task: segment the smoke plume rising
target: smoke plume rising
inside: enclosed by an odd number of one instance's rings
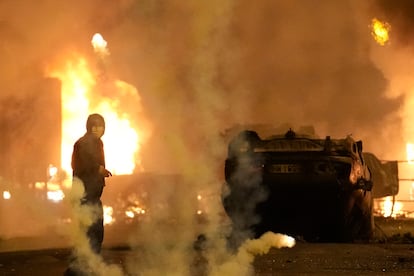
[[[153,222],[137,230],[134,243],[143,243],[145,256],[140,255],[139,268],[131,264],[130,271],[144,271],[150,273],[157,269],[165,272],[188,273],[187,266],[191,261],[190,248],[198,232],[188,211],[193,207],[186,195],[207,189],[211,194],[220,195],[223,182],[223,166],[228,139],[226,130],[236,124],[268,124],[274,126],[288,124],[296,128],[305,125],[313,125],[320,136],[344,137],[352,133],[355,138],[364,140],[364,148],[385,159],[402,158],[405,140],[412,131],[408,127],[410,86],[408,79],[413,58],[407,42],[411,21],[409,14],[400,15],[401,4],[391,4],[386,1],[373,1],[368,4],[357,0],[341,1],[320,0],[317,4],[309,1],[284,1],[264,0],[254,4],[250,1],[155,1],[133,0],[52,1],[4,0],[0,3],[0,89],[1,125],[6,134],[1,138],[0,174],[12,185],[30,180],[33,163],[28,156],[47,141],[41,134],[50,132],[50,124],[44,124],[43,118],[54,109],[54,105],[42,103],[34,105],[39,81],[45,77],[45,69],[52,61],[66,58],[66,53],[74,51],[83,53],[90,60],[96,59],[89,42],[95,32],[103,33],[111,48],[111,59],[104,72],[136,87],[147,118],[153,127],[152,135],[142,150],[142,167],[147,171],[186,175],[185,188],[178,191],[167,189],[158,195],[160,200],[174,195],[176,199],[170,211],[178,214],[180,225],[171,230],[168,225],[160,224],[169,213],[158,213]],[[209,203],[211,220],[204,230],[212,249],[206,257],[214,267],[219,257],[227,254],[223,248],[224,238],[220,227],[222,207],[219,199]],[[370,19],[381,11],[389,19],[395,33],[402,32],[389,48],[380,48],[372,42],[369,29]],[[48,210],[38,210],[46,215]]]
[[[116,276],[122,276],[123,272],[121,268],[113,264],[109,265],[105,263],[102,257],[93,252],[90,246],[87,234],[88,227],[90,227],[94,222],[100,218],[100,211],[98,207],[93,205],[82,205],[81,200],[84,195],[84,187],[81,180],[76,177],[73,181],[71,192],[69,196],[72,207],[72,220],[70,237],[72,238],[73,248],[73,257],[74,261],[70,265],[77,271],[81,271],[89,275]]]
[[[322,0],[317,6],[301,1],[265,1],[252,7],[248,1],[214,2],[193,4],[170,1],[161,3],[124,0],[120,1],[73,1],[64,4],[53,1],[34,3],[27,1],[2,1],[0,27],[2,31],[1,57],[3,61],[1,79],[3,104],[11,102],[5,95],[24,100],[30,89],[29,79],[40,77],[46,64],[65,50],[77,49],[93,55],[90,45],[91,34],[102,32],[111,46],[111,72],[137,87],[142,94],[145,109],[155,126],[155,132],[145,154],[145,167],[149,170],[175,171],[188,169],[187,161],[177,162],[177,151],[188,150],[192,159],[206,148],[221,156],[224,148],[218,142],[220,132],[236,123],[257,123],[305,125],[314,125],[320,135],[342,136],[351,133],[364,139],[369,149],[380,151],[377,141],[389,140],[388,132],[382,133],[384,126],[393,124],[400,140],[398,111],[402,98],[389,98],[385,93],[386,79],[370,59],[369,8],[356,1],[342,1],[338,3]],[[162,154],[169,158],[160,159],[151,156]]]

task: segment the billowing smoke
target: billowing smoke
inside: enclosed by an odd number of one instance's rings
[[[73,1],[63,4],[48,0],[41,3],[2,1],[0,23],[2,41],[0,54],[2,59],[1,79],[2,95],[22,99],[30,92],[29,79],[41,76],[45,64],[64,49],[77,48],[89,54],[91,34],[101,31],[112,46],[112,72],[140,89],[149,116],[156,126],[156,132],[146,154],[146,167],[151,170],[177,170],[187,166],[177,162],[175,150],[180,151],[180,140],[192,151],[207,147],[222,153],[222,148],[211,142],[217,140],[217,133],[236,123],[265,123],[276,124],[288,122],[299,125],[315,125],[317,132],[337,136],[351,133],[366,140],[375,150],[380,141],[389,140],[389,135],[377,131],[388,124],[399,125],[397,113],[402,98],[388,98],[384,92],[387,84],[383,74],[370,60],[369,16],[363,15],[358,1],[320,2],[317,6],[299,1],[264,1],[259,5],[253,6],[247,1],[190,4],[171,1],[160,3],[124,0],[120,1]],[[163,153],[170,157],[160,160],[150,157]],[[394,137],[401,138],[396,127]],[[190,134],[187,130],[189,126],[195,127]],[[365,4],[363,12],[368,10]]]
[[[81,200],[84,195],[84,187],[82,181],[75,177],[72,187],[71,192],[69,195],[70,202],[72,206],[72,219],[70,236],[72,240],[73,246],[72,260],[69,266],[75,271],[79,271],[89,275],[116,276],[122,276],[123,274],[122,268],[115,265],[110,265],[106,264],[101,256],[96,254],[91,248],[87,234],[88,229],[93,223],[101,218],[101,210],[96,205],[86,204],[81,204]]]
[[[136,262],[130,262],[129,271],[160,272],[174,272],[178,275],[189,274],[193,242],[201,231],[205,235],[208,248],[205,258],[211,272],[226,270],[219,261],[234,257],[225,250],[225,229],[221,228],[221,203],[219,199],[223,182],[223,166],[229,139],[226,130],[236,124],[268,124],[277,126],[287,123],[294,126],[313,125],[320,136],[343,137],[349,133],[364,140],[365,148],[384,158],[392,158],[399,152],[406,134],[400,108],[404,106],[407,93],[400,93],[405,87],[389,92],[389,82],[394,71],[387,71],[389,60],[384,61],[382,52],[393,47],[375,48],[371,39],[369,26],[374,7],[385,7],[385,1],[372,6],[357,0],[341,1],[321,0],[316,4],[309,1],[284,1],[264,0],[254,4],[250,1],[146,1],[142,0],[58,1],[19,1],[5,0],[0,2],[0,88],[2,92],[0,98],[1,124],[8,132],[0,139],[2,155],[12,160],[25,161],[35,142],[44,142],[36,134],[47,133],[51,126],[38,121],[54,107],[43,103],[34,106],[36,81],[43,78],[48,64],[71,50],[84,53],[87,58],[95,59],[89,41],[95,32],[103,33],[111,48],[111,62],[105,65],[105,72],[137,87],[147,118],[154,127],[151,138],[142,148],[142,166],[145,170],[160,173],[177,173],[185,176],[185,188],[177,191],[167,188],[157,196],[162,200],[174,194],[175,200],[170,210],[157,214],[151,222],[136,231],[132,244],[137,250]],[[200,189],[217,196],[209,205],[210,222],[201,230],[196,229],[194,218],[188,212],[193,206],[187,195],[197,194]],[[30,168],[34,162],[14,167],[3,157],[0,174],[23,177],[20,168]],[[163,222],[172,211],[179,218],[173,228]],[[400,71],[407,67],[402,54],[394,62],[401,61]],[[240,258],[250,263],[250,256]],[[22,151],[22,145],[27,145],[29,149]],[[390,150],[384,144],[394,146]],[[409,70],[403,72],[407,77]]]
[[[399,158],[403,160],[407,159],[406,144],[412,144],[414,141],[414,129],[412,123],[414,103],[413,91],[414,85],[412,78],[413,73],[414,49],[412,46],[412,34],[414,25],[413,12],[413,5],[412,1],[392,1],[374,0],[370,2],[369,15],[385,22],[390,26],[389,36],[389,40],[387,44],[383,46],[373,44],[370,48],[370,55],[371,59],[387,80],[387,84],[385,93],[389,99],[400,99],[400,105],[397,114],[401,122],[401,127],[400,131],[395,130],[389,140],[395,142],[398,147],[395,151],[395,155]],[[400,188],[399,197],[402,199],[409,199],[412,192],[411,182],[400,182]],[[399,174],[400,178],[413,178],[412,165],[400,164],[399,169]],[[394,135],[398,135],[402,137],[400,143],[394,140]]]
[[[233,276],[240,275],[253,275],[254,271],[251,265],[253,263],[255,256],[260,255],[267,254],[272,247],[276,248],[289,247],[293,247],[295,244],[295,240],[288,236],[281,234],[275,234],[271,232],[267,232],[262,235],[260,239],[250,240],[249,239],[245,241],[236,254],[229,257],[223,263],[216,267],[213,267],[210,275],[214,276],[225,275]]]
[[[410,1],[400,1],[393,3],[386,1],[373,1],[372,7],[374,8],[372,13],[386,22],[391,26],[389,43],[384,47],[372,47],[371,57],[375,64],[388,80],[388,85],[386,88],[386,94],[391,98],[404,98],[399,111],[399,115],[402,119],[402,123],[403,127],[402,134],[404,138],[404,142],[412,142],[414,138],[414,130],[411,124],[413,101],[412,93],[413,87],[413,82],[411,81],[412,71],[412,64],[414,57],[414,51],[411,45],[412,36],[411,34],[414,23],[412,12],[413,3]]]

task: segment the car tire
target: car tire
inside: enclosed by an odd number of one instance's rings
[[[372,239],[374,230],[373,202],[373,199],[370,191],[365,196],[369,196],[367,208],[362,209],[358,205],[354,205],[352,209],[349,214],[345,216],[343,239],[344,242],[367,242]]]

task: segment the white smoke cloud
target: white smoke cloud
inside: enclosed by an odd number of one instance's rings
[[[244,242],[240,247],[235,255],[230,256],[221,264],[216,267],[211,267],[211,272],[209,275],[213,276],[226,275],[232,276],[241,275],[254,275],[254,269],[252,265],[254,258],[258,255],[263,255],[268,253],[271,248],[293,247],[295,244],[295,240],[291,237],[286,235],[280,234],[276,234],[271,232],[267,232],[257,239],[249,239]]]
[[[116,276],[122,276],[123,274],[122,268],[116,265],[105,263],[102,256],[92,251],[87,234],[88,227],[92,225],[101,215],[101,211],[99,207],[95,205],[81,204],[81,199],[84,195],[84,187],[82,181],[78,178],[74,178],[71,191],[69,197],[72,207],[72,219],[70,236],[72,240],[73,248],[73,254],[72,258],[75,260],[69,265],[76,271],[81,271],[89,275]]]

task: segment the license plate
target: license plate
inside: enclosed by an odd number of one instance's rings
[[[297,164],[274,164],[270,166],[269,171],[272,173],[297,173],[301,172],[301,166]]]

